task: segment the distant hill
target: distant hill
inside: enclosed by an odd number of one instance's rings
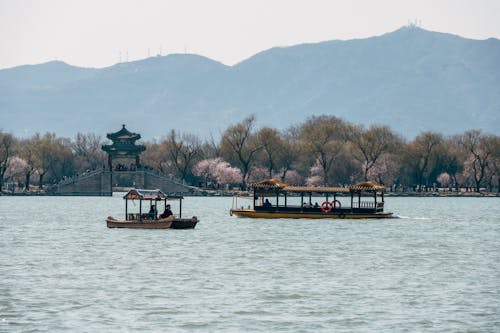
[[[234,66],[227,66],[198,55],[180,54],[150,58],[99,69],[80,68],[56,62],[0,70],[0,128],[20,136],[49,131],[61,136],[73,137],[77,132],[94,132],[102,135],[118,130],[123,123],[146,138],[161,137],[173,129],[202,136],[217,135],[229,125],[255,113],[259,125],[268,125],[282,129],[301,122],[311,115],[332,114],[351,122],[363,124],[386,124],[409,138],[425,130],[435,130],[448,135],[475,128],[500,135],[500,43],[499,39],[473,40],[449,34],[433,32],[410,26],[376,37],[343,41],[338,40],[266,50]]]

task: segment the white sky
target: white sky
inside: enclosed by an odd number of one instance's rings
[[[83,0],[0,0],[0,68],[58,60],[81,67],[105,67],[127,59],[131,61],[159,54],[182,53],[196,53],[229,65],[239,62],[261,51],[276,46],[283,46],[336,39],[362,38],[381,34],[395,30],[411,21],[418,20],[423,28],[435,31],[447,32],[475,39],[500,38],[500,0],[418,0],[414,1],[394,0],[341,1],[333,0],[204,0]]]

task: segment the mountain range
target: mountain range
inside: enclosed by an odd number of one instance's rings
[[[59,61],[35,65],[28,65],[0,70],[0,129],[22,137],[49,131],[61,136],[72,137],[78,132],[104,135],[120,129],[122,124],[147,139],[163,137],[172,129],[205,137],[212,135],[216,137],[230,125],[254,113],[258,126],[270,126],[280,129],[299,124],[312,115],[330,114],[356,124],[386,124],[409,139],[427,129],[447,134],[459,133],[474,128],[500,135],[500,39],[475,40],[449,34],[429,31],[413,26],[407,26],[383,35],[361,39],[341,40],[274,48],[261,52],[233,66],[228,66],[202,56],[187,54],[158,56],[99,69],[75,67]]]

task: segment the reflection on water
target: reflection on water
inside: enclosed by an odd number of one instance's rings
[[[153,230],[107,229],[104,220],[107,215],[122,216],[124,205],[119,195],[111,198],[93,197],[0,197],[0,331],[18,332],[35,331],[107,332],[140,331],[211,332],[259,331],[324,332],[454,332],[463,331],[496,332],[500,326],[500,241],[500,207],[498,198],[387,198],[387,209],[404,218],[383,220],[254,220],[229,217],[231,198],[186,198],[183,203],[183,216],[197,215],[201,221],[194,230]]]

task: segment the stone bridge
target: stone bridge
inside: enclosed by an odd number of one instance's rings
[[[60,182],[57,187],[56,194],[61,195],[102,196],[111,196],[113,190],[127,188],[159,189],[168,194],[178,194],[182,195],[189,194],[195,194],[199,192],[198,188],[186,185],[172,178],[156,173],[151,170],[143,169],[132,171],[119,171],[99,170],[82,175],[69,178]]]

